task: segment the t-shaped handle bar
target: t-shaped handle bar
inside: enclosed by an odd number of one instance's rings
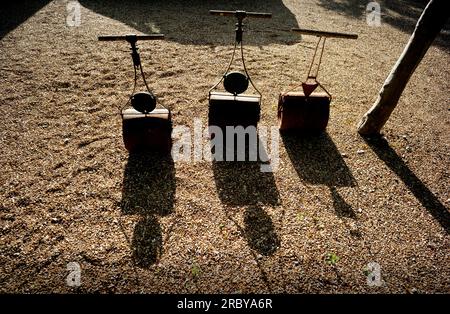
[[[133,34],[130,34],[126,35],[112,35],[98,36],[98,40],[101,41],[119,41],[123,40],[127,41],[131,43],[136,43],[138,39],[139,40],[160,40],[164,39],[164,35],[162,34],[139,35],[137,35]]]
[[[213,10],[209,10],[210,14],[214,15],[225,16],[230,16],[235,17],[237,18],[236,29],[236,42],[238,43],[242,43],[243,31],[243,21],[246,17],[263,18],[271,18],[273,14],[269,13],[257,12],[248,12],[240,10],[233,11]]]
[[[139,35],[133,34],[129,34],[127,35],[114,35],[98,36],[98,40],[101,41],[120,41],[124,40],[130,43],[132,52],[131,54],[132,56],[134,66],[136,67],[141,65],[140,57],[139,55],[137,45],[136,47],[137,40],[160,40],[164,39],[164,35],[162,34]]]
[[[349,39],[357,39],[359,35],[350,33],[330,32],[326,31],[320,31],[308,29],[292,28],[291,31],[301,34],[308,35],[312,35],[322,37],[342,38]]]
[[[213,10],[209,10],[210,14],[214,15],[225,16],[232,16],[240,18],[250,17],[257,18],[271,18],[272,14],[270,13],[256,12],[248,12],[239,10],[233,11]]]

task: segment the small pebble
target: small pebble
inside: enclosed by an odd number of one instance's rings
[[[9,221],[15,221],[15,216],[12,214],[6,214],[0,219],[4,220]]]
[[[365,150],[359,150],[358,149],[357,154],[364,154],[365,152]]]

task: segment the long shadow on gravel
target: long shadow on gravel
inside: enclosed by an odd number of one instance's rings
[[[244,213],[244,233],[249,246],[261,254],[267,256],[272,255],[278,248],[281,242],[274,225],[269,215],[259,206],[249,206]]]
[[[32,1],[26,0],[17,0],[13,1],[6,1],[1,4],[0,15],[0,40],[2,38],[21,24],[50,2],[50,0],[36,0]]]
[[[305,184],[320,185],[324,185],[329,187],[335,210],[337,216],[356,219],[356,215],[351,207],[341,196],[338,192],[338,188],[343,187],[352,187],[356,186],[355,180],[334,143],[327,133],[304,135],[293,133],[282,133],[283,142],[290,159],[298,175]]]
[[[135,264],[141,267],[148,267],[156,262],[162,253],[163,246],[162,233],[158,218],[172,213],[174,207],[175,191],[176,188],[174,163],[170,155],[166,156],[146,154],[147,153],[130,154],[124,173],[121,207],[124,215],[140,215],[140,221],[136,224],[131,244]]]
[[[268,0],[264,1],[254,0],[217,0],[213,1],[197,0],[186,1],[182,0],[160,0],[146,1],[140,0],[120,1],[80,0],[82,6],[99,14],[124,23],[139,32],[148,33],[164,33],[167,40],[182,44],[205,45],[215,45],[232,44],[234,39],[235,19],[229,17],[213,16],[209,14],[209,9],[228,10],[239,10],[267,12],[272,13],[272,19],[247,19],[245,23],[246,37],[246,44],[255,45],[267,45],[273,43],[293,44],[299,41],[299,36],[290,32],[290,28],[298,26],[297,20],[292,12],[285,6],[281,0]],[[110,33],[116,33],[112,29]]]
[[[259,205],[270,205],[274,206],[280,204],[279,193],[276,186],[273,174],[269,172],[261,172],[259,162],[243,161],[220,161],[213,163],[213,169],[217,190],[222,203],[227,205],[234,206]]]
[[[244,217],[244,226],[240,227],[226,212],[227,217],[233,221],[241,230],[250,248],[265,256],[271,255],[277,250],[280,245],[280,239],[271,218],[262,206],[276,206],[280,204],[280,198],[273,174],[270,172],[261,172],[261,161],[214,161],[212,166],[217,190],[221,202],[228,207],[238,207],[245,206]],[[267,154],[262,148],[259,153]]]
[[[385,23],[391,25],[396,28],[405,33],[410,34],[414,31],[415,26],[422,12],[430,0],[377,0],[381,8],[381,24]],[[328,10],[331,10],[359,20],[366,20],[366,6],[371,1],[361,0],[319,0],[319,5]],[[450,52],[450,20],[444,28],[443,32],[437,37],[434,44],[444,49],[445,51]]]
[[[393,150],[385,139],[381,137],[376,137],[372,138],[365,138],[366,143],[368,144],[381,160],[397,175],[420,202],[440,224],[449,235],[450,232],[450,215],[449,211],[428,188],[408,167],[400,156]]]

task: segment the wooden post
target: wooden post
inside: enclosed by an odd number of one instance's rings
[[[414,31],[402,54],[393,68],[380,91],[379,96],[372,107],[363,117],[358,126],[358,132],[362,135],[372,135],[379,134],[381,129],[387,121],[397,104],[399,99],[411,76],[422,59],[435,38],[443,27],[449,15],[448,6],[448,0],[430,0],[423,12],[417,23]]]

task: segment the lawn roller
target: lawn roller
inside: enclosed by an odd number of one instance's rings
[[[122,117],[123,140],[126,148],[129,152],[144,151],[170,152],[172,144],[171,134],[172,130],[171,111],[159,104],[160,108],[157,108],[158,104],[156,97],[148,87],[138,51],[137,44],[137,40],[160,40],[164,39],[164,35],[160,34],[140,35],[131,34],[120,36],[99,36],[98,41],[127,41],[131,46],[131,52],[134,68],[134,86],[128,101],[124,106],[120,108],[120,113]],[[147,91],[142,91],[136,92],[136,88],[139,70]]]
[[[317,78],[325,46],[325,42],[328,37],[352,39],[357,39],[358,35],[342,33],[294,28],[291,30],[300,34],[318,36],[319,38],[308,72],[306,80],[301,83],[302,90],[298,91],[293,90],[298,87],[296,87],[279,95],[278,109],[279,129],[283,132],[287,131],[308,132],[320,132],[326,129],[328,123],[330,112],[330,105],[332,97],[330,93],[318,82]],[[312,75],[312,69],[318,55],[318,61],[316,73]],[[321,87],[322,92],[316,92],[317,87]]]
[[[256,127],[260,117],[261,94],[253,83],[248,73],[245,63],[243,49],[243,20],[248,17],[257,18],[270,18],[272,14],[268,13],[238,11],[232,11],[210,10],[210,14],[214,15],[235,17],[237,19],[236,28],[236,34],[233,52],[231,59],[225,73],[221,78],[209,91],[209,125],[221,127],[224,132],[226,126],[241,126],[246,127],[252,125]],[[240,46],[241,56],[244,72],[238,71],[230,71],[236,52],[238,44]],[[250,85],[253,87],[258,95],[248,94],[243,94]],[[225,92],[216,90],[222,81]]]

